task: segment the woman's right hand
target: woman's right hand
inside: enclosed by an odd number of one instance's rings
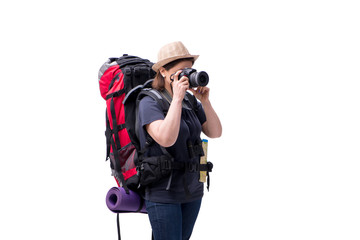
[[[179,79],[178,78],[179,74],[183,71],[181,70],[180,70],[175,73],[171,86],[172,85],[173,96],[173,100],[178,100],[182,101],[186,93],[186,92],[189,88],[189,79],[185,76],[184,76]]]
[[[182,70],[178,70],[173,76],[173,81],[171,82],[173,95],[172,100],[167,114],[164,120],[158,120],[154,121],[146,126],[146,130],[155,141],[159,144],[164,147],[169,147],[173,145],[176,141],[178,137],[180,126],[182,103],[184,97],[187,89],[189,88],[189,83],[187,77],[182,77],[179,81],[178,77]]]

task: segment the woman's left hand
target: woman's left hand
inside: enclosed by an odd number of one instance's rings
[[[220,120],[217,115],[212,106],[209,99],[209,93],[210,89],[207,87],[199,87],[195,90],[190,88],[190,90],[194,95],[196,98],[200,100],[206,116],[206,120],[203,124],[202,126],[202,130],[205,134],[206,135],[211,138],[216,138],[221,136],[222,134],[222,126]]]
[[[208,101],[209,99],[209,93],[210,89],[207,87],[197,87],[196,90],[191,88],[192,89],[188,89],[194,94],[194,96],[202,102]]]

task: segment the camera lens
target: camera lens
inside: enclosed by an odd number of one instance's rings
[[[206,72],[202,71],[201,70],[198,74],[198,85],[201,86],[206,86],[208,84],[209,80],[208,74]]]
[[[190,87],[206,86],[207,85],[209,81],[209,77],[207,73],[203,71],[199,71],[201,72],[195,72],[191,74],[189,79],[190,83]]]

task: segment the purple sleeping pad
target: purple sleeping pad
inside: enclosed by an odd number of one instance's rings
[[[129,189],[129,194],[126,194],[124,188],[118,187],[112,187],[108,192],[106,196],[106,203],[108,207],[112,212],[119,213],[125,213],[134,212],[147,213],[145,205],[143,199],[136,193],[130,190]]]

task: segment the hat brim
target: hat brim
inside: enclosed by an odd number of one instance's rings
[[[156,63],[152,66],[152,69],[156,72],[160,69],[158,68],[165,66],[167,64],[176,60],[189,58],[193,58],[195,62],[198,59],[199,55],[192,55],[186,54],[188,55],[176,56],[169,58],[164,59]]]

